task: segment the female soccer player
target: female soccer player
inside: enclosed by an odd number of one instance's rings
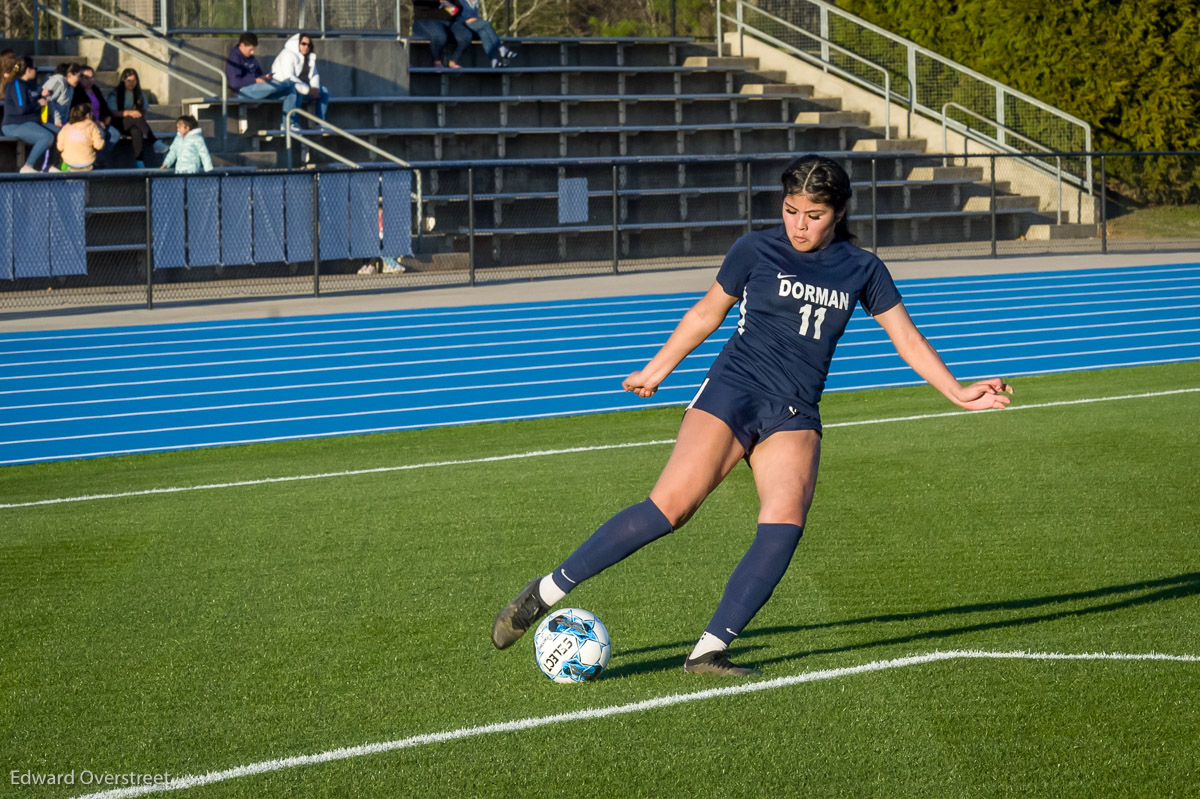
[[[673,452],[647,500],[615,514],[549,575],[532,580],[496,617],[491,636],[496,648],[507,648],[575,586],[686,523],[742,457],[749,461],[760,502],[756,537],[730,578],[716,612],[683,667],[685,672],[745,677],[761,673],[729,662],[726,649],[765,603],[786,570],[802,534],[816,483],[821,437],[818,405],[835,347],[858,303],[884,328],[902,359],[953,403],[969,410],[1004,408],[1013,390],[998,377],[963,386],[954,378],[934,348],[915,327],[883,262],[852,244],[845,217],[852,191],[848,174],[831,159],[808,154],[792,163],[783,173],[782,226],[741,236],[730,250],[711,289],[685,315],[657,355],[623,381],[624,390],[649,398],[684,358],[719,327],[734,304],[741,300],[738,328],[715,361],[685,413]]]

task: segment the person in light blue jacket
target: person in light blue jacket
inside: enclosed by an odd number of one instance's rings
[[[165,158],[161,168],[166,169],[174,166],[177,174],[194,174],[201,171],[208,172],[214,168],[198,121],[193,116],[185,115],[178,118],[176,126],[177,134]]]

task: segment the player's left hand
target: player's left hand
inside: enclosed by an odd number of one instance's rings
[[[969,410],[1002,409],[1008,406],[1011,401],[1009,397],[1013,392],[1012,387],[1000,378],[992,378],[977,382],[962,387],[957,393],[956,402],[962,407]]]

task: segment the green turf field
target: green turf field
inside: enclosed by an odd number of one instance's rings
[[[0,504],[380,468],[374,473],[0,509],[0,796],[74,796],[99,789],[79,783],[83,774],[170,774],[172,779],[443,732],[462,736],[318,763],[286,764],[167,795],[194,797],[330,796],[513,797],[538,796],[1156,797],[1200,795],[1200,661],[954,659],[848,674],[523,729],[465,734],[478,726],[605,708],[745,683],[682,674],[680,667],[754,532],[756,505],[750,472],[739,466],[689,525],[576,590],[566,602],[598,613],[613,635],[614,655],[602,680],[582,686],[555,686],[536,670],[530,639],[500,653],[488,641],[492,616],[532,577],[550,570],[611,513],[645,497],[670,449],[663,444],[401,470],[387,467],[673,438],[680,409],[15,467],[0,468]],[[1200,392],[848,426],[839,423],[954,411],[929,387],[828,395],[821,478],[806,535],[776,595],[733,647],[734,660],[761,668],[768,680],[949,650],[1200,655]],[[1015,406],[1199,388],[1200,363],[1016,379]],[[21,776],[73,773],[75,786],[22,787]]]

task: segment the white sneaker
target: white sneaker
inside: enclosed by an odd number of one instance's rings
[[[165,142],[160,140],[155,140],[153,147],[153,151],[157,154],[166,154],[169,150],[169,146]]]
[[[32,173],[37,173],[40,171],[38,169],[27,164],[22,166],[19,172],[23,174]]]

